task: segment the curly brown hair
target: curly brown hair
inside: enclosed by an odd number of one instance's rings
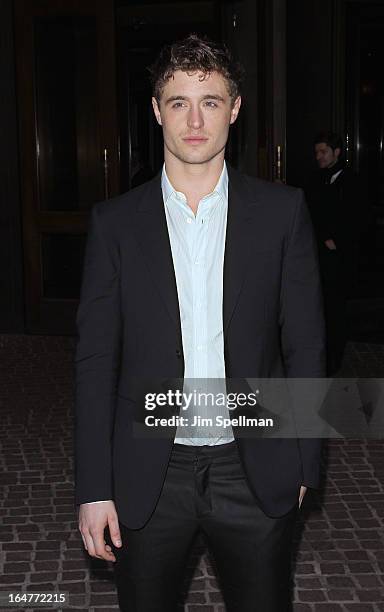
[[[228,48],[224,45],[216,43],[205,37],[200,37],[195,34],[190,34],[187,38],[163,47],[154,63],[148,69],[155,99],[159,102],[166,83],[178,69],[186,73],[202,72],[205,77],[214,71],[218,72],[226,79],[230,96],[233,104],[235,100],[240,94],[241,86],[244,75],[244,70],[240,63],[234,60]]]

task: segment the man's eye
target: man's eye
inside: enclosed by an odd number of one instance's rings
[[[172,108],[179,108],[183,106],[184,104],[184,103],[180,101],[181,102],[175,102],[172,106]]]
[[[213,108],[216,108],[218,106],[216,102],[214,101],[208,101],[210,100],[206,101],[206,106]]]

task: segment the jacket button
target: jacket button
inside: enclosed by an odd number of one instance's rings
[[[178,349],[176,349],[176,355],[178,359],[181,359],[181,351]]]

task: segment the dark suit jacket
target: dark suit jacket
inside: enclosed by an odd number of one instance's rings
[[[332,184],[325,183],[332,175],[332,169],[318,171],[312,176],[305,189],[306,196],[318,244],[320,270],[325,290],[335,290],[347,295],[353,283],[354,268],[356,264],[356,250],[360,237],[368,227],[369,221],[369,209],[367,205],[367,195],[360,177],[349,168],[340,165],[341,173]],[[336,250],[331,250],[326,247],[325,240],[332,238],[336,245]]]
[[[153,511],[162,488],[173,442],[171,438],[146,438],[134,435],[133,422],[139,407],[138,381],[182,378],[184,369],[182,340],[176,284],[162,197],[160,175],[149,182],[112,200],[94,205],[86,252],[82,291],[77,321],[79,336],[76,358],[76,503],[113,499],[121,522],[131,528],[143,527]],[[308,212],[300,190],[251,178],[229,168],[229,195],[224,267],[223,319],[226,374],[229,378],[324,377],[324,335],[321,294],[314,238]],[[319,477],[320,445],[319,440],[267,439],[238,438],[239,451],[250,486],[265,514],[282,517],[296,503],[300,484],[317,488]]]

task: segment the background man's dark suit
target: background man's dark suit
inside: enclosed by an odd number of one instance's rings
[[[347,299],[353,290],[356,261],[359,238],[368,225],[366,198],[361,180],[352,170],[339,161],[336,165],[318,171],[308,183],[305,189],[306,196],[318,245],[319,265],[322,282],[327,336],[327,370],[329,376],[333,376],[341,368],[343,355],[348,338],[347,319]],[[337,249],[331,250],[326,246],[325,241],[330,239],[334,241]],[[335,181],[331,183],[331,177],[341,170]]]
[[[153,511],[162,488],[173,440],[136,437],[132,433],[133,415],[137,413],[138,382],[143,379],[172,379],[183,377],[183,352],[176,285],[159,176],[123,196],[94,207],[85,261],[82,295],[78,316],[79,340],[76,359],[77,376],[76,421],[76,503],[114,499],[120,522],[134,529],[143,526]],[[228,216],[224,268],[223,312],[226,377],[320,377],[324,375],[324,337],[321,294],[317,265],[316,250],[307,210],[301,191],[244,176],[229,167]],[[238,438],[239,451],[250,486],[264,512],[275,517],[285,515],[297,502],[300,485],[318,486],[320,442],[313,440]]]

